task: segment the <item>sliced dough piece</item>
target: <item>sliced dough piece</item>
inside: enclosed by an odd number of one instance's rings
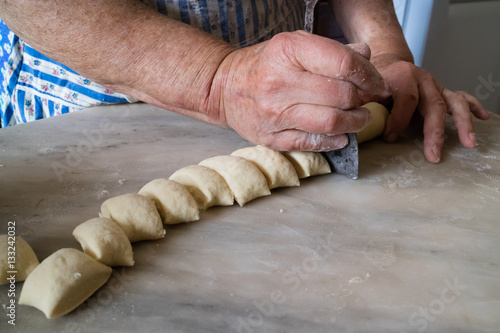
[[[160,216],[156,208],[154,201],[144,196],[134,193],[130,193],[107,199],[101,206],[101,215],[110,219],[117,223],[124,231],[130,242],[163,238],[165,233]]]
[[[362,106],[370,110],[372,117],[371,123],[362,130],[360,132],[356,133],[358,144],[375,138],[379,136],[383,133],[389,114],[388,110],[382,105],[373,101]]]
[[[297,151],[292,151],[288,152],[282,152],[283,156],[285,156],[292,164],[296,171],[299,178],[306,178],[312,176],[324,174],[331,173],[331,169],[327,161],[323,155],[319,152]]]
[[[8,279],[12,274],[6,272],[16,270],[15,279],[16,282],[24,281],[29,275],[39,264],[39,262],[36,255],[29,244],[23,239],[16,236],[0,235],[0,285],[10,283]],[[12,257],[10,252],[14,252],[15,259],[14,266],[10,268],[8,257]]]
[[[246,203],[258,197],[263,196],[270,195],[270,191],[265,177],[256,166],[242,157],[225,155],[223,156],[217,156],[206,159],[199,163],[200,165],[205,166],[214,170],[222,176],[228,185],[239,205],[242,206]]]
[[[133,252],[131,244],[127,236],[121,227],[113,221],[104,217],[100,217],[91,219],[81,224],[74,229],[73,235],[81,245],[85,253],[95,259],[108,266],[134,266]]]
[[[260,146],[247,147],[235,151],[230,155],[243,157],[253,163],[263,173],[266,178],[269,188],[272,189],[279,187],[295,186],[299,186],[300,182],[296,171],[291,163],[280,153],[272,149],[258,145]]]
[[[43,261],[28,277],[24,283],[19,300],[19,304],[29,305],[35,307],[43,312],[49,319],[66,314],[74,309],[81,304],[104,284],[110,277],[112,269],[78,250],[69,248],[64,248],[54,253]]]
[[[160,178],[162,179],[156,179],[143,186],[138,193],[152,199],[154,201],[162,219],[164,224],[173,224],[185,222],[195,221],[199,220],[199,211],[198,206],[194,198],[184,186],[172,180]]]
[[[234,198],[232,193],[224,179],[214,170],[204,166],[198,165],[191,165],[180,169],[173,173],[169,178],[183,185],[194,198],[199,208],[200,209],[204,210],[212,206],[226,206],[233,205],[234,201]]]

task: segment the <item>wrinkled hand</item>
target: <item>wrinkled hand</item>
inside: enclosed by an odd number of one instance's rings
[[[347,144],[347,136],[343,133],[360,131],[371,121],[369,110],[359,107],[372,96],[383,91],[384,85],[381,76],[369,61],[370,51],[366,44],[355,44],[348,46],[326,38],[300,31],[292,33],[279,34],[269,41],[232,52],[221,64],[215,76],[209,98],[209,108],[219,110],[219,117],[242,136],[256,144],[261,144],[279,150],[300,150],[327,151],[341,148]]]
[[[472,114],[479,119],[485,120],[489,118],[489,113],[476,98],[463,91],[451,91],[445,88],[434,79],[430,73],[404,60],[392,55],[381,55],[373,58],[372,62],[383,76],[386,84],[386,95],[391,95],[393,100],[393,108],[384,133],[384,137],[387,142],[394,142],[408,126],[415,110],[418,110],[424,119],[423,133],[424,137],[424,154],[429,162],[436,163],[440,161],[445,133],[445,121],[447,114],[451,114],[454,120],[461,143],[466,147],[472,148],[477,145],[472,122]]]

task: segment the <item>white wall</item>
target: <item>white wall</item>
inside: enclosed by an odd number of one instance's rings
[[[446,0],[445,10],[435,11],[432,16],[421,66],[434,74],[436,78],[446,86],[455,90],[464,90],[475,96],[491,111],[500,113],[500,1],[491,1],[460,3],[452,3],[448,5]]]

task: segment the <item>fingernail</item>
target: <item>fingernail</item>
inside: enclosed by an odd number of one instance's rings
[[[431,149],[431,151],[436,160],[436,162],[439,162],[440,160],[440,152],[437,146],[433,146]]]
[[[390,143],[391,143],[395,142],[398,136],[397,133],[391,133],[386,136],[386,141]]]
[[[474,132],[470,132],[469,135],[470,140],[473,142],[475,147],[479,146],[478,145],[476,138],[476,136]]]
[[[339,138],[337,142],[338,142],[339,147],[342,148],[346,146],[347,146],[347,145],[349,141],[348,142],[348,137],[345,135]]]

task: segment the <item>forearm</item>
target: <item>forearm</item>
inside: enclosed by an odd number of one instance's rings
[[[29,44],[42,53],[66,65],[82,75],[111,89],[134,97],[149,103],[213,123],[220,123],[218,112],[217,103],[208,104],[209,100],[214,102],[212,81],[220,63],[233,49],[229,44],[215,39],[206,33],[158,13],[136,0],[57,0],[45,1],[23,0],[8,0],[0,2],[1,17],[9,28]]]
[[[343,30],[346,37],[351,43],[360,42],[367,43],[370,47],[373,57],[383,54],[388,54],[397,55],[407,61],[413,62],[413,57],[408,47],[395,13],[392,0],[329,0],[334,11],[337,21]]]

